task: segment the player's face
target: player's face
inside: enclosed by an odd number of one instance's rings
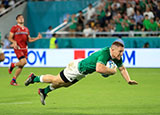
[[[17,23],[20,24],[24,24],[24,17],[23,16],[19,16],[17,19]]]
[[[113,49],[113,58],[118,59],[116,60],[120,60],[121,56],[123,56],[124,49],[125,48],[120,46]]]

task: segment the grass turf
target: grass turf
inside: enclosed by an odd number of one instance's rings
[[[132,79],[134,79],[139,82],[139,85],[133,86],[128,85],[125,81],[121,76],[119,72],[115,75],[108,78],[104,78],[100,76],[100,74],[95,73],[88,76],[72,86],[68,88],[62,88],[49,93],[49,95],[46,99],[46,106],[41,105],[39,96],[36,89],[45,87],[49,84],[42,84],[42,83],[31,85],[27,87],[24,86],[24,81],[32,71],[37,75],[46,74],[50,73],[51,74],[56,74],[64,68],[24,68],[22,73],[17,80],[20,86],[11,86],[9,83],[13,75],[9,75],[7,68],[0,68],[0,115],[37,115],[35,114],[54,115],[160,115],[160,90],[159,92],[160,86],[159,82],[160,80],[160,69],[137,69],[129,68],[128,70],[130,75]]]

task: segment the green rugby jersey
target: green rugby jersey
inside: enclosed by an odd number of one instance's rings
[[[96,63],[101,63],[105,65],[107,64],[107,60],[108,61],[111,59],[115,62],[114,63],[118,66],[116,67],[121,67],[122,65],[122,58],[119,60],[115,59],[110,58],[112,57],[110,55],[110,48],[108,47],[106,47],[94,53],[88,57],[79,62],[78,68],[80,72],[80,73],[87,74],[91,73],[95,71],[96,71]]]

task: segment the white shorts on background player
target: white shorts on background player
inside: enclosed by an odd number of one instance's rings
[[[0,48],[0,53],[3,53],[2,48]]]

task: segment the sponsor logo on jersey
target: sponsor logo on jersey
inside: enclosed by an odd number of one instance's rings
[[[29,33],[25,32],[16,32],[15,35],[26,34],[27,35]]]

